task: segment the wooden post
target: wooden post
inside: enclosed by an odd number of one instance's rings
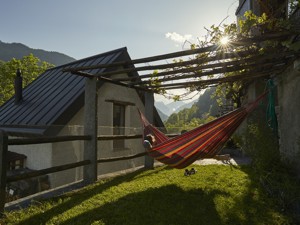
[[[0,130],[0,213],[1,215],[0,216],[2,216],[4,212],[5,203],[6,199],[6,187],[7,169],[7,160],[8,142],[8,137],[6,133],[4,131]]]
[[[84,182],[87,184],[91,184],[97,180],[97,123],[97,77],[91,78],[86,78],[85,89],[85,93],[84,116],[84,131],[85,135],[91,136],[91,140],[86,140],[84,143],[84,160],[90,160],[90,164],[84,167],[83,176]]]
[[[154,98],[153,93],[149,92],[145,92],[145,115],[148,121],[152,124],[153,124],[154,120]],[[147,155],[145,157],[145,163],[144,167],[148,169],[153,169],[154,167],[154,159],[151,157]]]

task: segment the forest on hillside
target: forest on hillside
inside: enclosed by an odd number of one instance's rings
[[[197,102],[193,104],[191,108],[186,108],[176,113],[171,114],[167,120],[166,119],[165,125],[169,133],[179,133],[184,130],[190,130],[208,122],[216,118],[220,113],[221,108],[219,106],[216,99],[212,97],[214,92],[215,92],[216,88],[212,87],[206,90],[199,98]]]

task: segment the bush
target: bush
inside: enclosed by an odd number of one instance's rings
[[[280,210],[284,211],[292,217],[293,217],[296,222],[300,222],[299,214],[300,212],[300,193],[299,195],[300,182],[296,175],[292,166],[287,163],[282,162],[281,159],[279,149],[278,138],[266,123],[257,122],[257,123],[252,122],[246,128],[242,135],[235,135],[233,138],[235,143],[241,147],[244,152],[252,158],[252,165],[258,175],[260,184],[268,195],[275,199]]]

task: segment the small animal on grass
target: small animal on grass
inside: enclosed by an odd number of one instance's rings
[[[215,155],[213,158],[217,160],[222,161],[224,163],[230,163],[231,158],[230,155],[231,154],[225,154],[221,155]]]

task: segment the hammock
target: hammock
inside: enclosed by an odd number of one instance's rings
[[[224,145],[239,126],[242,123],[249,113],[255,109],[261,99],[265,96],[267,92],[265,92],[254,101],[246,106],[242,107],[222,116],[208,123],[173,138],[168,137],[147,121],[146,117],[139,111],[143,127],[143,134],[145,138],[149,133],[155,137],[156,141],[152,148],[147,150],[149,155],[157,160],[174,168],[182,169],[188,166],[197,160],[203,158],[210,158],[219,153]]]

